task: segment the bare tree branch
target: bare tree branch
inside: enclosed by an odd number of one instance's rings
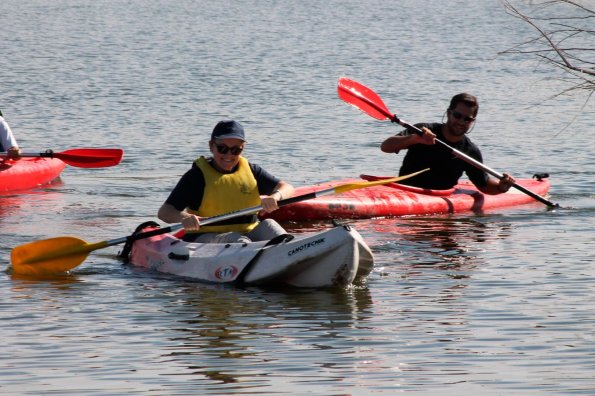
[[[595,62],[584,59],[580,53],[595,51],[595,48],[567,47],[562,47],[563,43],[579,36],[595,34],[595,32],[567,23],[553,22],[562,20],[566,21],[579,20],[577,21],[591,20],[595,21],[595,11],[570,0],[561,0],[547,1],[535,4],[536,8],[544,9],[555,4],[564,4],[576,7],[589,15],[581,16],[560,17],[556,16],[539,18],[530,16],[522,12],[508,0],[504,0],[504,7],[509,14],[524,21],[538,32],[539,36],[516,46],[502,53],[536,53],[544,60],[558,65],[562,65],[569,71],[574,71],[595,77],[595,68],[587,66],[595,65]],[[521,49],[536,45],[542,44],[544,40],[547,45],[548,49],[533,49],[527,50]],[[554,52],[557,57],[543,55],[544,52]],[[545,27],[540,26],[540,20]],[[564,29],[553,29],[559,27]]]
[[[525,11],[514,5],[512,0],[502,0],[505,9],[508,14],[526,23],[538,34],[499,54],[525,54],[535,56],[542,61],[551,65],[567,74],[567,78],[562,79],[570,86],[562,92],[553,95],[550,99],[563,95],[582,92],[587,92],[586,99],[581,109],[583,112],[588,102],[595,96],[595,47],[588,47],[595,42],[595,32],[592,28],[595,24],[595,10],[592,6],[593,2],[576,0],[562,0],[524,1]]]

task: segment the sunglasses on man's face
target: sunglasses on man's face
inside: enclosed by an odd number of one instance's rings
[[[449,109],[449,111],[454,118],[459,120],[461,119],[466,122],[471,123],[469,122],[473,122],[477,119],[475,118],[476,117],[466,116],[459,112],[454,110]]]
[[[231,147],[228,146],[223,144],[219,144],[215,143],[215,146],[219,154],[227,154],[229,151],[232,155],[236,155],[236,156],[241,154],[243,150],[243,147],[239,146],[235,146]]]

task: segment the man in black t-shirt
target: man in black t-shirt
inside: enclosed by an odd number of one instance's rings
[[[478,189],[484,193],[493,195],[506,192],[516,181],[505,172],[500,180],[489,176],[486,172],[456,157],[447,146],[435,144],[437,139],[446,143],[451,147],[465,154],[482,163],[482,156],[480,150],[466,135],[475,121],[479,107],[477,99],[471,95],[464,92],[453,97],[447,110],[447,123],[416,124],[424,132],[421,136],[412,131],[406,130],[388,138],[381,144],[381,151],[388,153],[397,153],[404,148],[408,150],[400,170],[400,175],[412,173],[430,167],[430,170],[404,181],[404,184],[429,189],[448,189],[456,185],[464,171]]]

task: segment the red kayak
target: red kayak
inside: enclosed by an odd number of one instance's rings
[[[22,158],[18,160],[0,159],[0,192],[5,192],[29,189],[46,184],[57,178],[66,166],[66,163],[59,159],[55,158]]]
[[[301,221],[308,220],[368,218],[392,216],[419,215],[473,211],[482,211],[490,209],[514,206],[538,202],[533,198],[517,189],[511,188],[507,193],[496,195],[487,195],[482,193],[470,182],[462,182],[449,190],[428,190],[394,183],[349,191],[341,194],[319,197],[315,199],[290,204],[282,207],[267,216],[280,221]],[[546,195],[550,187],[550,182],[545,178],[517,180],[517,184],[541,196]],[[296,188],[295,195],[310,193],[345,183],[362,182],[357,179],[347,179],[334,182]],[[385,177],[361,175],[364,180],[377,180]]]

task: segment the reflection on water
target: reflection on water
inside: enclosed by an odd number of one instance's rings
[[[408,257],[407,261],[412,265],[431,265],[442,267],[461,265],[477,256],[475,253],[480,252],[485,248],[485,244],[511,237],[511,223],[504,221],[495,221],[494,217],[450,215],[435,217],[429,216],[385,218],[357,220],[347,220],[342,222],[352,225],[377,251],[390,251],[399,250],[400,256],[407,257],[408,253],[418,251],[423,251],[429,254],[413,259]],[[330,221],[318,221],[320,222],[285,223],[284,227],[293,232],[308,232],[319,231],[333,225]]]
[[[64,183],[58,178],[51,183],[53,185],[38,189],[34,189],[16,193],[4,193],[0,194],[0,221],[5,221],[12,216],[18,216],[33,210],[46,210],[56,206],[63,198],[59,192]]]
[[[376,248],[382,250],[393,250],[397,247],[400,253],[399,261],[407,263],[412,266],[432,265],[438,268],[449,268],[462,266],[471,267],[480,264],[476,262],[485,248],[485,244],[510,237],[510,224],[495,221],[491,218],[473,217],[443,216],[445,217],[429,217],[386,219],[375,220],[355,226],[359,229],[369,230],[379,234],[381,238],[376,238]],[[422,257],[418,252],[424,252]]]
[[[344,342],[349,342],[348,330],[361,326],[371,314],[372,300],[369,290],[364,287],[354,287],[344,290],[323,290],[238,288],[224,285],[198,285],[193,282],[175,287],[176,301],[169,301],[164,309],[169,316],[179,318],[169,326],[169,345],[161,358],[169,364],[184,368],[187,375],[197,382],[208,381],[215,387],[225,384],[242,384],[239,388],[249,388],[258,384],[266,387],[268,367],[273,364],[279,370],[297,373],[309,369],[302,366],[298,356],[293,363],[287,361],[286,356],[288,350],[304,348],[304,351],[320,349],[342,351]]]
[[[44,288],[53,288],[57,290],[67,290],[71,286],[81,282],[81,280],[79,276],[68,273],[47,274],[41,275],[27,275],[14,273],[10,268],[7,269],[7,273],[13,282],[13,287],[10,289],[15,292],[24,291],[38,285],[43,285]]]
[[[493,216],[482,216],[442,215],[443,216],[408,217],[356,220],[349,223],[358,230],[369,244],[375,256],[375,270],[373,276],[377,274],[385,281],[393,279],[404,287],[400,294],[404,296],[427,296],[431,289],[431,299],[437,303],[452,302],[463,297],[464,290],[468,285],[476,269],[481,269],[488,265],[485,252],[506,242],[513,234],[512,224],[504,217]],[[318,230],[329,226],[329,222],[312,222],[293,229],[299,232]]]

